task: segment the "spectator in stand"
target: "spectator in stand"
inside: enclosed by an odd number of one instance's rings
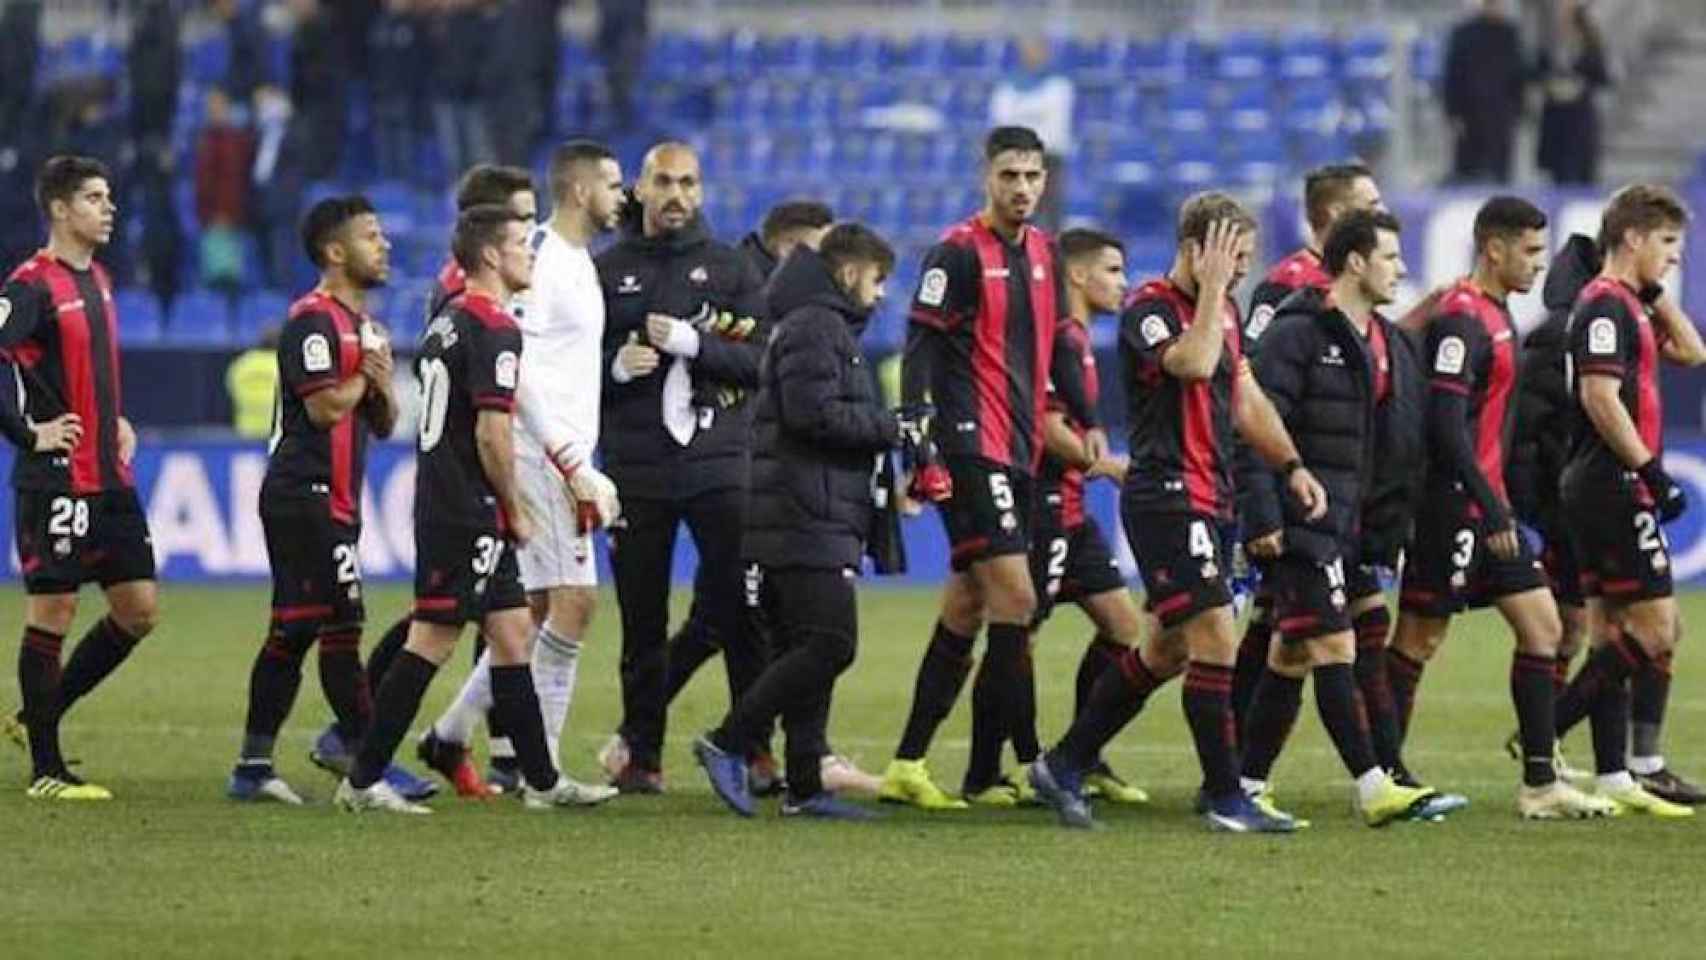
[[[169,140],[176,108],[181,72],[181,21],[173,0],[144,0],[133,21],[128,64],[130,87],[131,136],[138,150],[145,151],[156,148]]]
[[[346,41],[338,35],[336,22],[320,0],[291,0],[290,7],[295,23],[290,55],[291,77],[290,97],[298,110],[309,141],[314,146],[303,159],[308,179],[325,179],[336,175],[341,160],[347,110],[346,97]]]
[[[0,5],[0,36],[5,37],[6,47],[4,56],[0,56],[0,137],[9,145],[16,146],[16,139],[36,112],[35,88],[40,51],[40,30],[43,10],[40,0],[15,0]],[[32,217],[28,222],[33,233],[38,227]],[[4,269],[10,269],[14,265],[9,262]]]
[[[185,239],[173,198],[172,185],[173,154],[169,143],[163,143],[151,149],[144,149],[139,152],[135,169],[136,194],[139,198],[139,215],[142,223],[141,254],[136,265],[138,281],[153,292],[164,308],[169,307],[179,292]]]
[[[1522,110],[1526,78],[1525,59],[1517,26],[1505,13],[1503,0],[1479,0],[1479,11],[1452,29],[1445,50],[1442,99],[1456,141],[1452,175],[1453,181],[1507,183],[1511,178],[1512,145]]]
[[[313,284],[312,274],[301,252],[298,229],[299,201],[306,180],[304,158],[308,151],[304,126],[294,115],[292,103],[282,89],[270,85],[256,89],[253,108],[256,130],[256,145],[251,177],[254,201],[251,222],[267,285],[275,289],[296,290]]]
[[[490,68],[491,15],[484,0],[434,0],[435,12],[430,21],[431,111],[442,160],[450,179],[476,164],[493,162],[494,155],[481,96],[485,86],[485,71]]]
[[[649,31],[649,0],[598,0],[599,18],[597,37],[597,48],[605,63],[606,79],[613,116],[618,129],[626,131],[638,128],[640,119],[633,103],[633,86],[644,71]]]
[[[413,179],[416,175],[417,120],[426,72],[420,68],[424,48],[420,9],[427,4],[421,0],[387,0],[384,9],[374,20],[368,34],[368,69],[373,101],[375,160],[381,178],[400,180]]]
[[[1558,0],[1553,5],[1554,16],[1549,43],[1542,47],[1536,59],[1535,74],[1542,87],[1544,102],[1541,117],[1537,164],[1559,185],[1591,185],[1597,181],[1601,149],[1600,125],[1596,93],[1611,83],[1607,59],[1597,25],[1585,0]]]
[[[200,264],[202,285],[236,296],[243,281],[242,230],[246,225],[250,178],[254,160],[255,140],[253,132],[235,122],[230,98],[220,89],[209,90],[205,98],[206,117],[196,142],[194,175],[196,211],[201,228]]]
[[[1034,129],[1047,147],[1044,159],[1048,183],[1034,221],[1050,233],[1057,233],[1061,226],[1065,198],[1064,160],[1072,150],[1072,124],[1075,90],[1072,80],[1065,74],[1050,69],[1053,56],[1052,43],[1046,37],[1031,35],[1020,41],[1021,68],[1018,72],[1005,76],[993,91],[990,107],[990,125],[1028,127]]]
[[[215,18],[222,24],[228,40],[229,58],[226,75],[221,85],[237,103],[247,103],[258,86],[270,82],[266,31],[257,5],[246,4],[241,0],[212,0],[211,9]]]
[[[557,25],[560,0],[503,0],[493,8],[497,18],[494,35],[495,48],[506,52],[484,75],[485,112],[490,118],[489,129],[498,163],[529,167],[533,150],[547,132],[554,107],[554,87],[560,53]]]

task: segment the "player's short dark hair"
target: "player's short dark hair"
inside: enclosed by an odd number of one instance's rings
[[[777,204],[768,211],[760,228],[760,234],[767,245],[772,245],[784,235],[798,231],[827,227],[834,222],[834,215],[830,207],[822,202],[811,200],[792,200]]]
[[[318,269],[324,269],[326,264],[324,252],[326,246],[335,240],[340,231],[355,217],[376,212],[374,207],[365,195],[354,194],[325,198],[314,204],[305,217],[301,226],[301,237],[305,253],[312,264]]]
[[[1361,179],[1373,179],[1373,172],[1365,165],[1358,163],[1346,163],[1320,166],[1307,172],[1304,181],[1304,198],[1306,218],[1311,228],[1318,232],[1330,226],[1330,208],[1344,202],[1354,183]]]
[[[1380,232],[1402,233],[1400,221],[1392,214],[1384,211],[1359,210],[1347,212],[1333,222],[1323,242],[1323,264],[1328,274],[1334,277],[1340,276],[1347,267],[1349,255],[1355,254],[1369,257],[1378,245]]]
[[[478,164],[467,171],[459,181],[456,190],[456,204],[459,212],[480,205],[506,205],[515,193],[534,190],[530,173],[522,168],[489,164]]]
[[[465,272],[475,272],[481,265],[481,254],[485,249],[498,246],[502,241],[507,224],[525,221],[505,204],[481,204],[464,209],[459,215],[452,237],[452,255]]]
[[[1064,260],[1071,261],[1111,248],[1124,253],[1125,247],[1122,241],[1110,233],[1092,228],[1074,228],[1062,232],[1057,240],[1061,256]]]
[[[1608,252],[1619,245],[1629,229],[1644,234],[1656,229],[1685,227],[1691,219],[1690,211],[1677,193],[1669,188],[1658,184],[1639,183],[1626,186],[1613,194],[1603,214],[1599,242],[1601,249]]]
[[[572,183],[573,169],[576,165],[587,162],[598,162],[617,159],[612,150],[604,144],[590,139],[579,138],[569,140],[555,147],[552,153],[549,170],[549,184],[553,201],[559,201],[566,196]]]
[[[57,155],[48,159],[40,168],[35,185],[36,200],[43,216],[49,216],[51,203],[56,200],[70,201],[87,180],[98,178],[106,180],[110,186],[112,178],[108,169],[104,164],[94,158],[74,155]]]
[[[1545,213],[1526,199],[1510,195],[1500,195],[1487,200],[1477,212],[1473,228],[1475,251],[1480,252],[1493,240],[1509,240],[1519,236],[1526,231],[1546,229],[1548,219]]]
[[[875,263],[885,277],[892,272],[896,259],[894,248],[878,233],[865,225],[855,222],[840,222],[828,230],[819,246],[819,251],[832,273],[849,264]]]
[[[986,162],[992,162],[1002,153],[1012,151],[1044,153],[1046,149],[1041,138],[1032,128],[1020,126],[998,126],[989,131],[984,143],[984,153]]]
[[[1180,244],[1190,241],[1202,242],[1206,240],[1210,226],[1216,221],[1231,220],[1243,230],[1254,233],[1258,230],[1258,221],[1237,199],[1226,193],[1218,191],[1204,191],[1190,196],[1181,204],[1177,228],[1177,239]]]

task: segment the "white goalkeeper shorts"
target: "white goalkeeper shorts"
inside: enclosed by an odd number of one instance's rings
[[[566,586],[597,586],[597,575],[592,536],[579,533],[575,504],[559,471],[544,458],[536,459],[517,455],[516,478],[520,494],[534,524],[533,536],[529,543],[516,551],[522,584],[529,593]]]

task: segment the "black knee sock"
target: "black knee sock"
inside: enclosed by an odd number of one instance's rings
[[[1561,739],[1591,715],[1607,684],[1614,680],[1620,685],[1633,673],[1639,673],[1647,662],[1644,652],[1625,634],[1618,632],[1611,639],[1590,651],[1582,666],[1555,702],[1555,734]],[[1623,651],[1626,643],[1634,648],[1627,656],[1639,656],[1637,667],[1628,667]]]
[[[1017,761],[1022,765],[1028,765],[1036,760],[1041,751],[1037,729],[1037,701],[1031,631],[1027,628],[1020,628],[1017,654],[1013,659],[1010,692],[1013,699],[1009,706],[1008,736],[1012,743]]]
[[[1556,777],[1553,761],[1556,731],[1553,686],[1553,668],[1555,657],[1535,656],[1518,651],[1514,656],[1510,674],[1510,689],[1518,720],[1519,734],[1523,752],[1524,784],[1530,786],[1543,786],[1554,781]]]
[[[1085,709],[1078,714],[1068,732],[1049,754],[1049,766],[1064,772],[1076,772],[1091,768],[1103,749],[1143,708],[1149,695],[1162,684],[1143,664],[1137,650],[1124,649],[1112,668],[1103,671],[1091,693]]]
[[[34,627],[25,627],[19,652],[18,677],[22,700],[21,716],[27,727],[34,777],[50,776],[63,777],[67,772],[60,750],[58,731],[63,636]]]
[[[370,691],[378,691],[383,683],[386,673],[406,643],[412,617],[406,614],[388,629],[370,653],[367,661],[366,676]]]
[[[972,714],[970,747],[967,767],[963,780],[963,791],[968,794],[978,792],[990,786],[999,778],[1001,750],[1007,738],[1005,704],[1005,673],[1012,668],[1004,660],[1006,649],[997,649],[992,630],[983,660],[979,666],[972,686],[971,701]]]
[[[375,695],[374,712],[369,730],[360,747],[349,777],[353,786],[364,789],[379,780],[416,716],[425,693],[437,671],[437,665],[406,649],[399,653]]]
[[[916,760],[924,757],[937,728],[950,711],[972,667],[971,649],[976,638],[955,635],[938,620],[932,639],[919,668],[911,707],[904,732],[895,756],[902,760]]]
[[[1414,708],[1416,692],[1425,668],[1425,663],[1414,659],[1394,647],[1388,646],[1385,655],[1385,663],[1389,688],[1391,692],[1394,711],[1397,719],[1400,744],[1407,735]]]
[[[1637,757],[1656,757],[1661,755],[1660,740],[1671,684],[1671,654],[1666,653],[1633,674],[1630,683],[1631,755]]]
[[[322,633],[319,639],[319,673],[322,690],[335,715],[335,725],[343,743],[351,746],[360,742],[371,720],[372,697],[359,654],[360,628],[354,627]]]
[[[1386,641],[1390,625],[1390,615],[1384,606],[1363,612],[1353,620],[1357,641],[1357,652],[1354,667],[1355,679],[1368,725],[1370,741],[1380,766],[1396,773],[1403,770],[1399,719],[1388,678],[1385,655]]]
[[[1366,729],[1359,720],[1357,705],[1357,694],[1353,666],[1346,663],[1333,663],[1315,667],[1312,671],[1318,713],[1346,769],[1355,778],[1379,766]]]
[[[495,705],[486,711],[486,720],[488,736],[488,747],[492,766],[500,769],[517,764],[511,729],[508,724],[506,714],[496,710]],[[476,663],[487,647],[484,635],[478,633],[474,647],[474,659]]]
[[[1272,634],[1272,596],[1263,590],[1256,598],[1251,616],[1238,649],[1235,661],[1231,703],[1235,719],[1235,729],[1239,736],[1243,735],[1249,710],[1266,667]]]
[[[1223,797],[1238,789],[1238,762],[1230,700],[1233,667],[1200,662],[1192,660],[1186,671],[1182,701],[1204,775],[1204,787],[1210,797]]]
[[[1075,693],[1073,709],[1074,718],[1080,715],[1087,707],[1096,684],[1104,672],[1115,667],[1127,648],[1122,644],[1101,634],[1097,634],[1086,647],[1080,662],[1075,679]]]
[[[528,783],[536,790],[548,790],[556,784],[558,773],[551,760],[545,738],[542,719],[529,664],[490,667],[493,701],[492,712],[502,717],[516,751],[516,759]]]
[[[60,711],[62,715],[112,673],[130,654],[140,639],[122,630],[109,615],[97,623],[87,631],[67,661],[62,676],[60,695]]]
[[[1242,776],[1256,780],[1268,780],[1273,765],[1290,734],[1300,710],[1303,679],[1284,676],[1264,667],[1244,718],[1245,726],[1239,738],[1242,756]]]
[[[267,639],[257,654],[251,670],[248,706],[238,764],[246,766],[270,766],[276,737],[293,705],[299,689],[305,657],[314,640],[316,626],[311,623],[281,623],[274,620]]]
[[[1630,677],[1651,667],[1651,661],[1635,637],[1625,633],[1596,649],[1577,677],[1578,683],[1592,669],[1598,678],[1589,708],[1597,774],[1607,774],[1624,770],[1627,766],[1628,730],[1630,699],[1628,687]],[[1575,691],[1576,683],[1572,683],[1571,693]]]

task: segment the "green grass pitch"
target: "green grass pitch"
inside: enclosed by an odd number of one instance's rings
[[[1706,911],[1700,910],[1706,821],[1525,824],[1513,815],[1516,768],[1500,747],[1513,722],[1506,686],[1511,645],[1500,621],[1486,612],[1462,619],[1422,687],[1410,754],[1421,774],[1472,797],[1473,807],[1449,822],[1370,830],[1351,818],[1348,781],[1308,705],[1276,774],[1281,803],[1316,822],[1312,831],[1278,839],[1210,835],[1189,809],[1198,777],[1173,684],[1110,749],[1114,766],[1155,794],[1150,809],[1098,808],[1109,829],[1091,836],[1062,831],[1046,810],[933,814],[898,809],[875,825],[805,823],[736,819],[714,800],[686,747],[727,705],[720,661],[701,672],[672,713],[664,798],[621,799],[601,810],[525,814],[515,803],[438,800],[433,818],[349,817],[327,806],[334,783],[305,760],[311,736],[330,715],[312,675],[280,742],[280,772],[314,801],[307,809],[233,806],[221,793],[239,738],[247,674],[265,619],[265,590],[166,586],[163,625],[113,681],[76,710],[64,729],[69,754],[119,795],[115,803],[85,807],[27,802],[23,754],[0,748],[0,957],[668,956],[1140,956],[1144,954],[1239,956],[1699,956],[1706,947]],[[898,735],[935,602],[932,593],[869,588],[863,596],[860,658],[839,686],[831,740],[869,769],[881,769]],[[587,646],[564,752],[572,773],[591,777],[594,751],[618,720],[617,620],[607,593]],[[1087,625],[1075,609],[1061,610],[1039,638],[1037,661],[1045,741],[1061,733]],[[1706,776],[1706,660],[1684,647],[1670,709],[1667,747],[1682,772]],[[940,783],[958,785],[968,720],[963,697],[930,758]],[[442,708],[465,672],[465,653],[436,681],[419,726]],[[404,607],[402,591],[379,588],[368,602],[379,629]],[[16,637],[23,613],[18,590],[0,599],[0,629]],[[1706,620],[1705,595],[1685,598],[1686,622]],[[98,595],[88,593],[77,632],[98,612]],[[1587,763],[1585,733],[1566,747]],[[9,668],[0,698],[16,702]]]

